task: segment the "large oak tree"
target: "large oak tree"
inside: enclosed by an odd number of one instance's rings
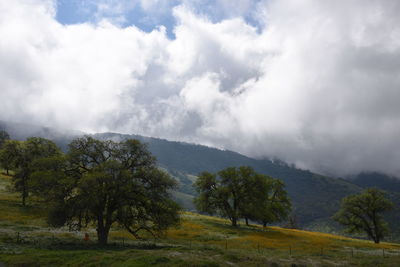
[[[44,159],[36,162],[35,185],[35,191],[51,204],[48,222],[55,226],[69,225],[70,227],[79,229],[83,226],[93,223],[95,224],[99,243],[105,245],[108,241],[108,236],[112,225],[117,224],[124,227],[135,237],[140,238],[140,232],[147,232],[154,236],[161,234],[166,228],[179,222],[178,205],[170,199],[169,190],[175,186],[175,181],[168,175],[157,168],[155,159],[143,144],[136,140],[127,140],[122,142],[102,141],[86,136],[73,140],[70,145],[68,154],[64,157],[56,157]]]
[[[334,219],[345,226],[347,231],[350,233],[366,233],[375,243],[379,243],[383,237],[387,234],[389,230],[387,224],[384,220],[382,214],[391,209],[393,205],[385,196],[384,192],[375,188],[370,188],[359,194],[351,195],[342,199],[341,207],[339,211],[335,214]]]

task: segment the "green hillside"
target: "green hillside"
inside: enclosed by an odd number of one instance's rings
[[[0,263],[4,263],[8,266],[321,266],[375,266],[395,266],[400,260],[400,245],[389,243],[374,244],[370,241],[353,239],[327,234],[271,227],[264,228],[256,225],[247,227],[242,224],[239,228],[234,228],[224,219],[185,212],[181,216],[181,226],[168,230],[163,238],[159,239],[136,240],[127,232],[116,227],[111,232],[110,244],[107,248],[97,246],[95,238],[95,229],[89,227],[80,232],[69,232],[67,228],[57,229],[49,228],[44,221],[45,212],[37,201],[31,200],[28,207],[22,207],[19,203],[18,195],[9,192],[10,176],[0,175]],[[89,233],[92,239],[87,242],[83,241],[84,233]]]
[[[192,200],[196,193],[192,185],[199,173],[203,171],[216,172],[227,167],[236,166],[251,166],[257,172],[277,178],[285,182],[288,193],[293,205],[293,214],[297,219],[299,225],[304,229],[321,231],[333,233],[341,233],[341,227],[330,218],[339,208],[340,201],[344,197],[351,194],[358,193],[367,185],[377,186],[383,189],[392,189],[390,197],[396,204],[396,208],[387,215],[392,232],[390,240],[400,240],[400,224],[396,223],[400,220],[400,199],[396,181],[392,179],[380,179],[380,177],[359,177],[352,182],[348,180],[328,177],[316,174],[306,170],[301,170],[280,161],[273,161],[266,159],[259,160],[247,157],[238,153],[204,146],[135,135],[126,135],[114,133],[94,134],[95,138],[120,140],[130,138],[138,139],[148,144],[150,150],[156,157],[159,165],[175,177],[180,185],[174,195],[176,201],[189,211],[194,211]],[[53,140],[66,151],[67,144],[74,138],[83,133],[57,130],[43,127],[14,123],[0,122],[0,128],[9,132],[12,138],[21,139],[31,136],[39,136]]]
[[[400,179],[391,176],[376,172],[364,172],[354,176],[350,177],[350,182],[364,188],[373,187],[377,187],[390,192],[395,192],[400,193]]]
[[[306,170],[301,170],[280,161],[262,160],[253,159],[234,152],[203,146],[134,135],[125,135],[113,133],[104,133],[95,135],[96,138],[105,139],[119,139],[133,138],[141,140],[149,145],[149,149],[157,158],[159,164],[173,175],[179,182],[179,191],[184,193],[183,197],[176,195],[178,202],[189,210],[193,209],[193,203],[186,201],[190,195],[195,195],[192,185],[196,175],[203,171],[216,172],[227,167],[244,165],[253,167],[256,171],[284,181],[293,205],[293,214],[303,229],[315,230],[334,233],[341,233],[341,227],[330,218],[339,208],[342,197],[361,192],[364,186],[354,184],[347,180],[319,175]],[[400,198],[395,193],[391,192],[390,197],[396,204],[396,209],[386,215],[393,233],[389,240],[400,240],[400,225],[396,222],[400,220]]]

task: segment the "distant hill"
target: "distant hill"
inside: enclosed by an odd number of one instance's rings
[[[400,179],[380,173],[376,172],[364,172],[354,176],[350,177],[349,179],[352,183],[364,188],[373,187],[377,187],[387,191],[400,193]]]
[[[350,194],[358,193],[366,187],[375,186],[391,192],[390,197],[400,206],[400,199],[396,192],[397,180],[389,179],[367,178],[370,176],[360,175],[349,180],[328,177],[290,166],[281,161],[272,161],[268,159],[259,160],[247,157],[238,153],[199,145],[170,141],[162,139],[135,135],[127,135],[115,133],[100,133],[92,135],[99,139],[111,139],[116,141],[133,138],[148,144],[149,149],[157,158],[159,166],[169,172],[179,183],[178,191],[174,194],[177,201],[188,210],[194,210],[192,200],[195,195],[192,185],[199,173],[203,171],[216,172],[227,167],[244,165],[253,167],[256,171],[283,180],[293,204],[293,212],[302,228],[330,232],[337,232],[340,228],[330,217],[338,210],[341,199]],[[54,140],[57,144],[66,149],[68,143],[74,138],[84,133],[56,130],[49,128],[18,124],[10,124],[0,121],[0,129],[6,129],[14,139],[24,139],[29,136],[40,136]],[[400,219],[400,211],[396,210],[389,215],[392,227],[400,235],[400,227],[397,223]],[[388,181],[394,185],[388,187]]]

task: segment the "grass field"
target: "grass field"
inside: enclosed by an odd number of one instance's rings
[[[0,174],[0,262],[8,266],[395,266],[400,266],[400,244],[382,243],[377,245],[368,240],[360,240],[327,234],[279,228],[280,227],[241,226],[237,228],[231,227],[227,220],[193,213],[183,213],[181,225],[168,231],[162,239],[136,240],[122,229],[114,228],[110,235],[110,245],[106,247],[97,247],[94,228],[79,232],[70,232],[66,229],[53,229],[46,226],[44,218],[45,212],[34,200],[26,209],[20,205],[18,194],[9,193],[10,177]],[[85,232],[90,233],[91,241],[84,243],[83,238]]]

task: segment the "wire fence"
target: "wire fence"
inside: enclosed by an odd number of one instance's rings
[[[237,251],[245,251],[254,254],[267,255],[276,254],[296,257],[301,256],[327,257],[330,256],[344,256],[353,258],[358,257],[371,256],[387,258],[392,257],[400,257],[400,249],[376,248],[359,248],[355,247],[337,248],[326,247],[322,246],[317,249],[314,248],[304,249],[304,245],[300,248],[295,245],[290,245],[286,247],[281,246],[277,247],[264,246],[259,243],[248,246],[238,247],[237,242],[233,242],[228,237],[216,244],[212,244],[203,242],[198,242],[190,240],[186,241],[182,240],[174,242],[168,242],[169,240],[158,239],[134,240],[123,237],[111,237],[107,246],[108,249],[125,249],[129,248],[144,249],[159,249],[167,247],[183,247],[191,250],[198,249],[209,249],[234,252]],[[17,231],[15,232],[7,231],[7,233],[1,231],[0,249],[3,253],[9,251],[11,252],[20,245],[27,245],[35,248],[56,249],[91,249],[101,247],[97,243],[96,239],[92,240],[82,233],[77,233],[75,238],[67,238],[56,234],[44,235],[38,235],[38,233]],[[83,236],[79,240],[77,236]]]

